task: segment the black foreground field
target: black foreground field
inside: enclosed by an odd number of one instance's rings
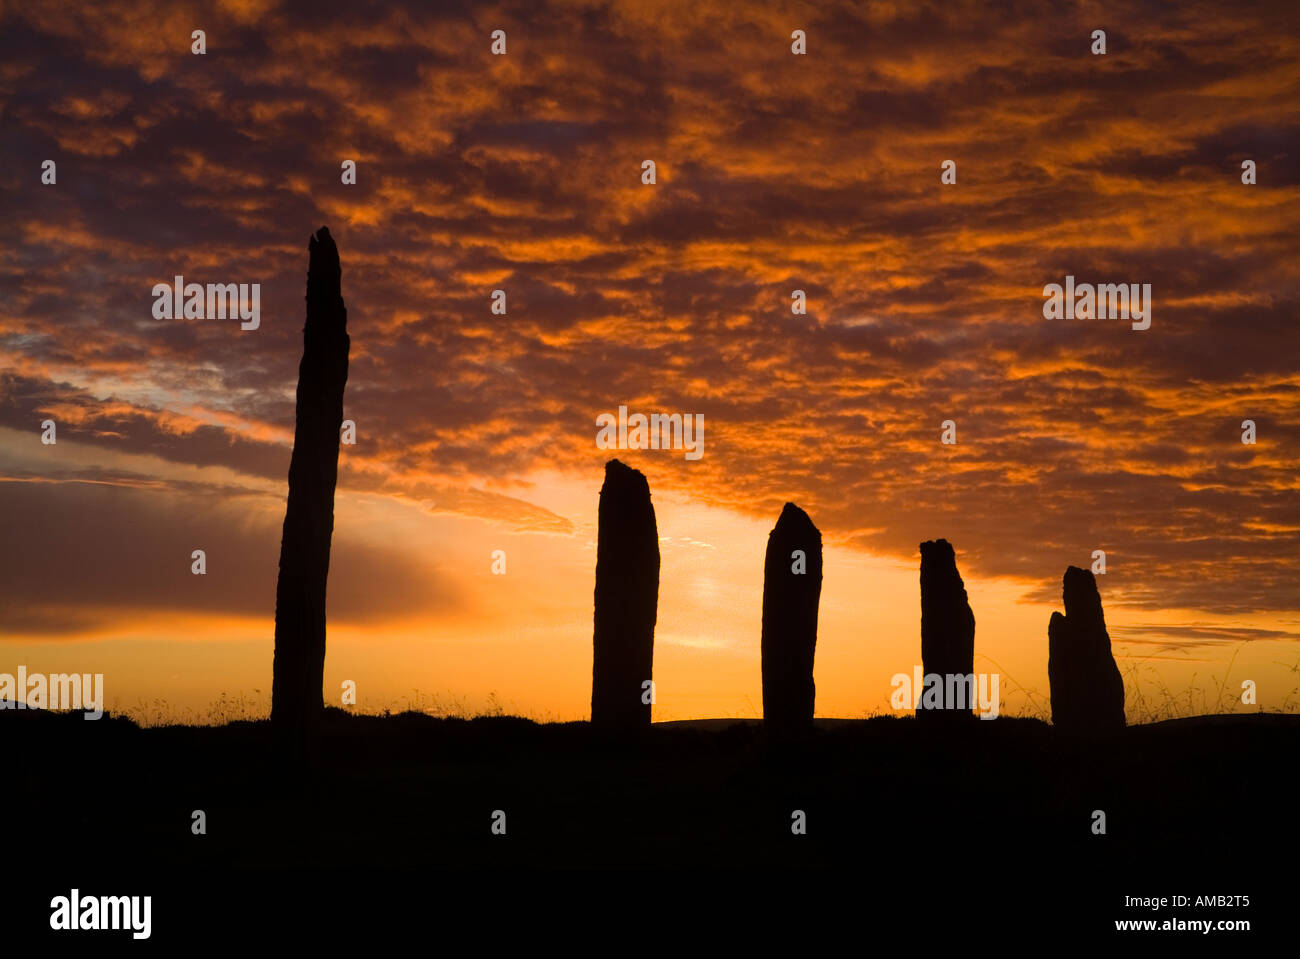
[[[346,925],[346,908],[371,897],[481,905],[488,890],[526,889],[528,904],[543,912],[557,882],[539,870],[616,870],[616,879],[579,873],[562,885],[618,907],[611,884],[654,889],[654,897],[742,882],[751,905],[784,889],[819,903],[841,898],[876,923],[971,913],[999,923],[1054,924],[1081,934],[1114,932],[1114,919],[1169,917],[1254,918],[1251,931],[1207,935],[1255,935],[1294,900],[1298,868],[1296,761],[1300,751],[1300,717],[1274,714],[1198,717],[1129,728],[1116,738],[1088,743],[1068,739],[1038,720],[1005,718],[957,729],[927,728],[910,719],[823,720],[805,743],[769,743],[760,723],[725,720],[657,724],[639,736],[615,740],[584,723],[540,724],[516,718],[439,719],[416,713],[371,718],[328,710],[314,763],[294,771],[275,760],[269,722],[236,722],[223,727],[139,727],[128,720],[30,712],[0,712],[0,731],[15,772],[4,790],[11,858],[26,878],[5,900],[9,928],[28,925],[38,935],[49,916],[49,897],[78,886],[91,892],[153,894],[157,932],[207,917],[274,923],[295,896],[312,905],[316,932]],[[1250,896],[1250,901],[1208,910],[1126,908],[1124,896]],[[192,834],[193,811],[206,813],[207,835]],[[806,814],[806,835],[792,834],[793,811]],[[1093,834],[1093,810],[1105,811],[1106,833]],[[496,810],[505,812],[505,836],[491,832]]]

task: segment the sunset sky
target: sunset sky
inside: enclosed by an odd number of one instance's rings
[[[1300,703],[1300,337],[1300,16],[1295,3],[621,3],[410,4],[407,8],[312,2],[0,3],[0,518],[0,670],[104,672],[107,704],[144,717],[155,700],[199,716],[224,693],[269,708],[275,587],[302,337],[308,237],[325,223],[339,244],[352,353],[344,406],[359,439],[341,452],[330,577],[326,702],[353,678],[363,711],[419,703],[577,720],[589,715],[596,509],[607,451],[596,448],[596,416],[618,410],[704,414],[704,453],[617,451],[649,480],[662,542],[655,719],[760,715],[759,627],[765,539],[787,499],[806,509],[826,541],[816,675],[818,716],[889,711],[890,676],[919,664],[918,543],[943,536],[954,544],[976,619],[976,670],[1002,673],[1003,711],[1035,714],[1047,701],[1047,625],[1066,567],[1108,556],[1099,587],[1129,701],[1200,700],[1253,678],[1263,709]],[[261,328],[242,332],[238,320],[155,320],[152,287],[179,274],[194,283],[261,283]],[[1080,282],[1151,283],[1151,329],[1118,319],[1044,320],[1042,288],[1071,274]],[[507,291],[508,315],[490,313],[492,290]],[[794,289],[807,291],[808,315],[791,315]],[[1107,54],[1090,53],[1092,30],[1106,30]],[[41,444],[42,420],[57,421],[57,444]],[[793,30],[807,31],[807,55],[791,54]],[[495,29],[507,31],[507,55],[489,52]],[[945,419],[957,422],[957,445],[939,443]],[[207,575],[189,572],[196,548],[207,551]],[[942,161],[956,161],[956,185],[940,184]],[[1258,184],[1242,184],[1242,161],[1256,161]],[[57,162],[57,183],[41,184],[42,161]],[[1242,444],[1242,420],[1257,423],[1258,443]],[[191,54],[193,30],[205,30],[207,54]],[[346,159],[357,161],[356,185],[340,183]],[[506,575],[490,572],[495,549],[507,552]]]

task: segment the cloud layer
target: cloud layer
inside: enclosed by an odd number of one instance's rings
[[[544,532],[572,533],[575,521],[533,503],[528,478],[544,469],[600,480],[595,415],[619,407],[705,414],[705,458],[627,453],[652,483],[743,514],[774,517],[788,498],[805,506],[831,542],[904,558],[935,535],[957,543],[970,573],[1023,579],[1032,599],[1056,600],[1063,567],[1108,551],[1107,603],[1239,613],[1300,610],[1300,382],[1295,329],[1300,301],[1300,44],[1295,4],[1124,3],[1070,10],[1030,3],[784,4],[529,3],[389,6],[258,2],[197,6],[144,2],[8,10],[0,27],[0,168],[7,237],[0,252],[0,424],[33,436],[32,451],[14,451],[0,497],[5,514],[61,516],[57,534],[5,576],[51,574],[97,508],[85,482],[116,487],[101,515],[144,516],[180,492],[140,489],[140,478],[53,462],[35,439],[41,420],[55,418],[61,439],[188,466],[224,466],[251,483],[282,483],[288,466],[308,234],[326,222],[340,245],[353,354],[345,408],[361,440],[344,454],[339,484]],[[192,281],[262,283],[262,329],[241,333],[237,321],[152,319],[150,288],[179,274]],[[1151,283],[1152,328],[1139,333],[1120,320],[1044,321],[1041,288],[1069,273],[1083,281]],[[77,629],[108,599],[94,590],[60,599],[61,613],[6,613],[6,628]],[[358,557],[356,577],[393,583],[397,605],[417,592],[378,554]],[[167,546],[164,522],[136,526],[140,569]],[[137,602],[139,590],[85,569],[76,577]],[[489,54],[491,30],[507,30],[507,56]],[[491,290],[507,291],[508,315],[489,313]],[[808,55],[790,54],[794,28],[808,32]],[[236,508],[230,489],[189,491]],[[1107,55],[1088,52],[1095,28],[1107,29]],[[207,55],[190,54],[191,30],[206,30]],[[357,160],[357,185],[340,183],[342,160]],[[794,289],[807,291],[808,316],[791,315]],[[57,161],[57,185],[39,183],[44,159]],[[957,446],[938,442],[945,419],[957,422]],[[1258,186],[1240,183],[1244,159],[1258,164]],[[957,185],[940,184],[940,163],[956,161]],[[1258,444],[1241,444],[1242,420],[1257,422]],[[657,184],[641,183],[643,160],[657,162]]]

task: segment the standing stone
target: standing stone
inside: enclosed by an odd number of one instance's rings
[[[763,715],[765,727],[775,732],[795,732],[810,729],[813,721],[815,691],[813,673],[820,591],[822,580],[822,548],[820,532],[805,512],[793,503],[787,503],[769,537],[765,561],[761,640]]]
[[[1122,677],[1113,657],[1096,580],[1090,571],[1070,565],[1063,578],[1063,597],[1065,616],[1053,611],[1049,623],[1049,660],[1048,667],[1053,725],[1061,729],[1078,733],[1109,732],[1124,728],[1126,723],[1124,711],[1125,694]]]
[[[594,653],[592,703],[592,724],[621,728],[648,726],[652,717],[648,691],[643,684],[652,679],[653,642],[657,613],[660,559],[656,520],[646,476],[615,459],[608,462],[600,495],[594,603]]]
[[[926,677],[937,674],[942,680],[942,708],[925,708],[924,691],[915,691],[917,719],[959,721],[976,718],[973,711],[977,689],[973,666],[975,621],[962,580],[956,566],[954,549],[945,539],[920,543],[921,639],[923,671]]]
[[[271,719],[281,741],[300,748],[323,710],[322,688],[326,638],[326,588],[333,523],[333,508],[350,341],[346,329],[346,310],[341,295],[341,269],[337,247],[324,226],[310,241],[303,351],[297,387],[295,436],[288,479],[288,500],[283,530],[276,596],[275,631]]]

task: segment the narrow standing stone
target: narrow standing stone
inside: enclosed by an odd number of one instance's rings
[[[615,459],[608,462],[600,495],[594,603],[594,654],[592,700],[592,724],[618,728],[649,726],[651,716],[650,691],[644,684],[652,680],[653,643],[657,612],[660,558],[656,520],[646,476]]]
[[[761,637],[763,713],[764,725],[774,732],[784,733],[808,730],[813,724],[815,692],[813,673],[822,572],[822,535],[805,512],[793,503],[787,503],[769,537],[765,560]]]
[[[350,339],[346,331],[346,310],[341,295],[341,268],[337,247],[325,226],[310,241],[303,351],[297,387],[295,436],[288,479],[288,500],[284,524],[276,595],[275,636],[271,719],[282,741],[300,747],[323,711],[322,688],[326,641],[326,589],[333,524],[333,508]]]
[[[963,581],[956,567],[954,549],[945,539],[920,543],[921,635],[923,670],[925,676],[938,675],[943,683],[943,708],[923,708],[924,691],[915,691],[917,718],[962,721],[976,717],[973,710],[977,684],[973,669],[975,620],[968,601]]]
[[[1063,577],[1063,597],[1065,616],[1053,611],[1049,623],[1049,681],[1053,724],[1060,729],[1078,733],[1111,732],[1125,727],[1123,680],[1113,656],[1096,580],[1090,571],[1070,566]]]

